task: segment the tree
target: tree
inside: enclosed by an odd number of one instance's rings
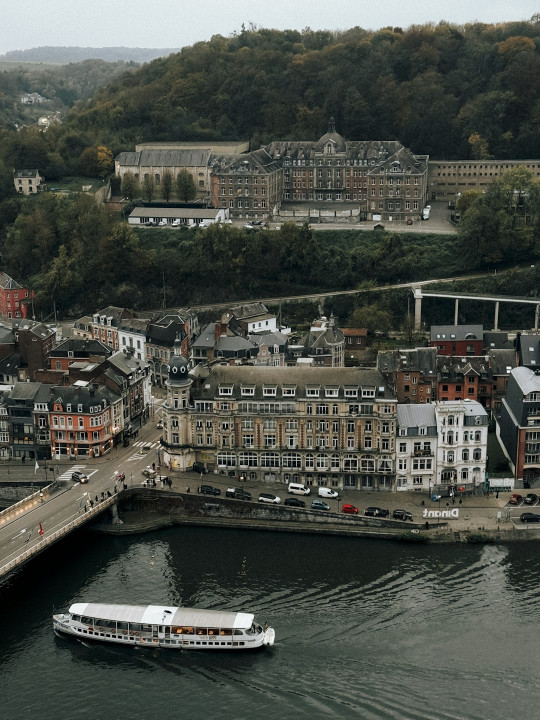
[[[79,158],[79,170],[81,174],[90,177],[99,177],[99,172],[97,152],[96,146],[84,149]]]
[[[121,189],[122,197],[132,200],[138,196],[140,192],[140,188],[138,180],[132,172],[128,171],[123,175],[121,183]]]
[[[106,146],[101,145],[96,148],[97,160],[97,165],[98,173],[99,177],[103,179],[109,175],[112,171],[114,167],[113,156],[111,151]]]
[[[146,174],[143,180],[143,194],[145,198],[148,202],[152,202],[155,192],[155,182],[153,176]]]
[[[163,175],[161,184],[163,197],[168,204],[168,202],[172,192],[173,180],[172,173],[168,170],[166,170]]]
[[[196,197],[196,187],[192,175],[187,170],[183,170],[178,173],[176,180],[177,193],[180,200],[184,202],[188,202],[192,200]]]
[[[382,332],[386,332],[392,328],[392,317],[390,313],[381,309],[376,305],[366,305],[366,306],[355,309],[348,320],[349,327],[360,328],[366,328],[371,335],[377,331]]]

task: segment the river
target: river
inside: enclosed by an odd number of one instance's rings
[[[292,718],[437,719],[491,720],[537,716],[540,699],[540,605],[538,598],[540,563],[537,544],[469,546],[410,545],[346,538],[180,527],[124,539],[81,531],[32,563],[0,589],[0,678],[2,717],[7,719],[60,720],[128,720]],[[154,603],[253,611],[258,622],[268,621],[276,630],[276,646],[252,653],[181,652],[96,645],[55,637],[50,623],[53,605],[62,611],[75,601]]]

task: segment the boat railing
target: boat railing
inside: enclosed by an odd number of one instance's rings
[[[77,527],[84,524],[93,517],[101,513],[102,511],[116,502],[116,494],[101,501],[92,508],[81,515],[78,513],[74,520],[65,525],[47,537],[42,537],[42,539],[27,550],[17,555],[17,557],[0,567],[0,578],[15,568],[21,565],[70,532]]]

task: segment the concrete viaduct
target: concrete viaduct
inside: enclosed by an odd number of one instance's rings
[[[454,319],[454,325],[458,325],[459,300],[491,301],[495,303],[494,314],[494,323],[493,330],[498,331],[498,319],[500,303],[510,303],[535,305],[534,331],[538,331],[540,308],[540,299],[536,298],[529,298],[482,294],[447,292],[426,292],[420,285],[413,285],[412,289],[415,300],[415,330],[421,330],[421,321],[422,301],[424,297],[450,298],[455,300]]]

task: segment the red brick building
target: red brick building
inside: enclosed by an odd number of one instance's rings
[[[33,297],[33,292],[22,286],[5,273],[0,271],[0,315],[9,319],[27,318],[28,314],[28,306]]]
[[[438,355],[453,356],[478,356],[482,355],[483,349],[483,327],[480,325],[451,325],[447,326],[432,326],[430,336],[430,347],[436,347]]]

